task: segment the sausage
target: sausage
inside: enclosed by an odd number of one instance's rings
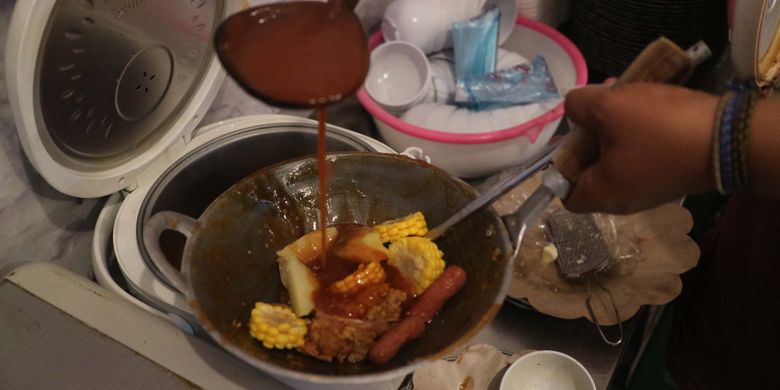
[[[370,361],[376,365],[383,365],[393,358],[400,348],[406,343],[423,335],[425,330],[425,326],[426,322],[419,316],[408,316],[394,324],[388,331],[384,333],[372,347],[368,355]]]
[[[369,351],[369,360],[376,365],[383,365],[393,358],[400,348],[406,343],[423,335],[425,330],[425,326],[441,308],[445,302],[462,288],[467,278],[466,272],[461,267],[453,265],[448,267],[437,280],[432,283],[414,303],[404,318],[392,325],[390,329],[382,335]]]
[[[441,276],[419,296],[410,309],[408,315],[413,315],[420,316],[426,322],[430,321],[441,309],[445,302],[462,288],[468,278],[464,269],[458,266],[454,265],[444,270]]]

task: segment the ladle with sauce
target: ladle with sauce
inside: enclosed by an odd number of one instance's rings
[[[366,37],[359,20],[352,10],[358,0],[329,0],[325,2],[302,2],[278,3],[251,8],[230,16],[217,29],[214,40],[217,55],[228,73],[250,94],[275,106],[318,109],[318,133],[317,148],[320,195],[320,228],[323,232],[321,248],[325,248],[327,241],[324,230],[327,225],[326,181],[328,174],[325,160],[326,146],[325,137],[326,107],[354,94],[364,82],[369,66],[369,50]]]
[[[330,0],[325,3],[316,1],[281,3],[259,6],[232,15],[221,24],[215,34],[215,46],[217,54],[228,73],[246,90],[254,96],[275,106],[319,108],[339,101],[355,93],[363,83],[369,67],[369,50],[366,37],[359,20],[352,10],[357,0]]]

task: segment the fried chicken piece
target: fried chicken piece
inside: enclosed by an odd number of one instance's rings
[[[400,317],[403,303],[404,303],[408,295],[404,291],[395,289],[390,289],[388,293],[379,304],[372,306],[367,310],[365,318],[370,321],[374,321],[388,323],[397,321]]]
[[[378,337],[388,329],[390,323],[398,320],[401,313],[401,307],[406,298],[406,293],[400,290],[390,289],[381,301],[369,308],[366,314],[366,319],[357,319],[328,314],[321,311],[315,310],[315,315],[308,329],[305,344],[297,349],[301,352],[324,361],[330,362],[334,361],[355,363],[363,361]]]
[[[346,361],[355,363],[363,360],[378,336],[387,329],[387,324],[382,322],[368,321],[331,315],[316,311],[308,331],[305,344],[298,348],[300,352],[322,360],[330,362],[334,360],[341,362]]]

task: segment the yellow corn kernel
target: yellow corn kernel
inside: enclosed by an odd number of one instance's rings
[[[397,268],[401,274],[414,284],[415,294],[420,294],[426,289],[440,276],[444,269],[445,265],[443,258],[443,254],[432,240],[422,237],[406,237],[395,240],[390,244],[389,249],[388,264]]]
[[[289,307],[282,305],[274,305],[262,302],[256,302],[250,316],[249,327],[250,335],[261,342],[264,347],[271,349],[275,348],[280,349],[291,349],[300,346],[304,344],[304,337],[307,331],[306,321],[297,317]]]
[[[331,289],[338,293],[347,294],[355,293],[367,286],[380,283],[384,281],[386,277],[386,273],[379,262],[372,262],[370,263],[363,263],[359,265],[357,270],[343,279],[336,282],[331,285]]]
[[[425,236],[428,232],[427,225],[423,214],[419,211],[399,219],[385,222],[374,227],[374,228],[380,235],[382,242],[388,242],[393,241],[399,238],[411,236]]]

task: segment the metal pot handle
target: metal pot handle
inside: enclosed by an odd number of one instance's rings
[[[171,211],[162,211],[153,215],[147,222],[144,227],[143,234],[143,240],[148,254],[153,263],[157,268],[174,288],[183,293],[187,290],[187,284],[183,275],[179,270],[175,269],[167,259],[161,249],[159,241],[162,233],[167,230],[172,230],[184,235],[188,239],[192,236],[198,224],[197,220],[183,214]]]

